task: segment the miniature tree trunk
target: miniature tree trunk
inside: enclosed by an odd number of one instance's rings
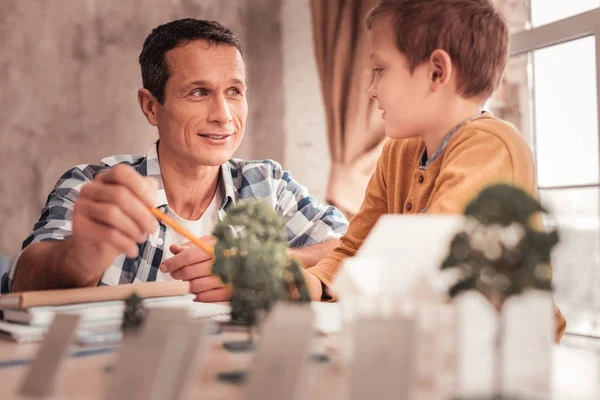
[[[254,343],[254,334],[253,330],[254,330],[252,325],[248,325],[247,328],[248,337],[248,341],[251,343]]]

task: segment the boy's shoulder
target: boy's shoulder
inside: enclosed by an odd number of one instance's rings
[[[486,112],[483,116],[465,124],[464,128],[460,130],[463,133],[464,139],[475,138],[482,140],[499,140],[508,145],[515,145],[528,147],[526,140],[516,127],[511,123]],[[462,135],[455,135],[458,138]]]
[[[467,148],[481,148],[483,152],[493,149],[505,148],[509,153],[518,157],[528,159],[532,157],[530,148],[523,136],[513,124],[496,117],[490,113],[486,112],[480,117],[466,123],[449,138],[442,154],[457,151],[461,151]],[[407,167],[417,165],[422,156],[425,146],[424,141],[418,137],[403,139],[388,139],[384,145],[381,156],[384,163],[388,167],[397,167],[406,164]]]
[[[469,122],[452,137],[450,138],[445,153],[451,153],[468,151],[471,155],[473,149],[478,152],[485,154],[489,153],[490,158],[499,152],[506,154],[512,159],[514,163],[522,163],[525,165],[533,164],[533,155],[527,141],[514,125],[508,122],[494,116],[490,113],[487,113],[481,117]]]
[[[448,141],[445,153],[457,151],[468,148],[480,148],[484,151],[498,150],[502,149],[513,155],[520,157],[531,157],[531,152],[530,147],[523,136],[514,125],[497,117],[487,112],[478,118],[464,124]]]

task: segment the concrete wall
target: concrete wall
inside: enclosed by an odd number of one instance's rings
[[[311,194],[323,201],[329,176],[330,162],[326,122],[320,84],[314,52],[312,30],[308,0],[283,0],[282,21],[283,77],[285,105],[284,124],[286,137],[284,158],[286,167],[291,171],[295,179],[307,187]]]

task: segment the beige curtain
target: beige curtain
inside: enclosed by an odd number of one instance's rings
[[[319,71],[327,121],[329,144],[332,164],[326,200],[337,207],[350,217],[356,214],[362,202],[367,183],[374,169],[382,147],[385,135],[381,113],[377,108],[376,102],[369,98],[367,92],[372,76],[371,68],[368,57],[368,44],[367,29],[364,22],[367,13],[377,2],[377,0],[311,0],[311,9],[316,57]]]

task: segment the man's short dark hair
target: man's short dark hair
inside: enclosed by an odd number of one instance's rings
[[[187,18],[170,22],[156,27],[145,40],[139,59],[141,70],[143,86],[163,105],[165,98],[165,86],[170,74],[165,55],[168,51],[186,44],[194,40],[201,40],[211,45],[230,45],[236,47],[243,58],[243,49],[239,38],[229,29],[217,22]]]

